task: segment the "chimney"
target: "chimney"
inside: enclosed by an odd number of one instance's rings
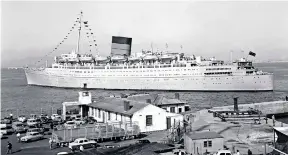
[[[175,93],[175,99],[178,99],[179,101],[180,97],[179,93]]]
[[[234,100],[234,111],[237,112],[239,111],[238,106],[238,97],[235,97]]]
[[[124,111],[128,111],[130,108],[130,102],[128,101],[124,101]]]
[[[146,99],[146,103],[147,103],[151,104],[151,102],[152,104],[151,99]]]

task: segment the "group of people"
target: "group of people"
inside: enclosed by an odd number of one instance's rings
[[[249,148],[248,151],[248,155],[252,155],[252,152]],[[236,155],[241,155],[238,149],[235,154]]]

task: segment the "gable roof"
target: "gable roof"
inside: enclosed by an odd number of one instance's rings
[[[131,116],[136,112],[150,104],[147,103],[134,101],[133,101],[125,99],[120,98],[116,98],[113,97],[109,98],[100,98],[87,106],[93,107],[107,111],[108,111],[125,115]],[[130,103],[130,109],[127,111],[124,110],[124,101],[129,101]]]
[[[188,103],[186,101],[182,101],[178,99],[172,98],[168,98],[162,94],[139,94],[135,95],[129,96],[126,98],[130,100],[146,102],[147,99],[150,99],[151,100],[151,104],[159,106],[164,105],[171,105],[180,104],[184,104]]]
[[[219,134],[213,131],[207,131],[205,132],[191,133],[187,133],[185,134],[193,140],[206,139],[222,138],[224,137]]]

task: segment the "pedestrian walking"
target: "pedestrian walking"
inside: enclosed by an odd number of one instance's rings
[[[21,134],[18,132],[16,136],[17,136],[18,143],[19,141],[20,143],[20,138]]]
[[[275,116],[273,114],[272,118],[273,122],[273,126],[275,126]]]
[[[248,151],[248,155],[252,155],[252,152],[249,148]]]
[[[7,154],[12,154],[12,145],[8,140],[7,149]]]
[[[51,151],[52,149],[52,147],[53,143],[52,138],[49,138],[49,145]]]

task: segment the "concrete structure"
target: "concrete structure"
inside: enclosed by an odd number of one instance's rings
[[[215,132],[209,131],[204,131],[206,132],[190,133],[185,133],[184,138],[184,147],[187,153],[192,154],[202,154],[206,152],[213,153],[217,152],[219,149],[223,149],[224,143],[224,138],[219,134]]]
[[[259,110],[264,114],[268,114],[266,115],[273,114],[281,114],[288,113],[288,101],[272,101],[270,102],[255,103],[245,104],[238,104],[238,109],[241,111],[249,110],[249,108],[251,108]],[[232,106],[225,106],[221,107],[215,107],[210,110],[212,111],[233,111],[234,109],[234,107]]]
[[[89,111],[88,116],[94,117],[97,121],[106,123],[121,122],[133,122],[139,126],[141,132],[146,132],[163,130],[171,128],[174,123],[178,123],[183,121],[183,116],[179,114],[170,113],[165,110],[154,105],[143,102],[131,101],[126,99],[118,98],[105,98],[101,100],[96,101],[86,106],[89,106]]]
[[[80,108],[80,113],[78,113],[82,116],[80,117],[84,117],[87,116],[87,112],[88,112],[87,106],[83,106],[85,105],[89,105],[88,104],[92,103],[92,96],[90,92],[84,91],[83,91],[79,92],[79,94],[78,101],[70,102],[63,102],[62,104],[63,108],[62,113],[63,119],[66,120],[66,113],[67,109],[65,109],[69,106],[79,106]]]
[[[186,101],[180,100],[180,96],[179,93],[175,93],[175,98],[168,98],[162,94],[140,94],[128,96],[127,99],[131,100],[135,100],[144,102],[155,105],[169,112],[174,113],[182,113],[190,110],[189,106]]]

